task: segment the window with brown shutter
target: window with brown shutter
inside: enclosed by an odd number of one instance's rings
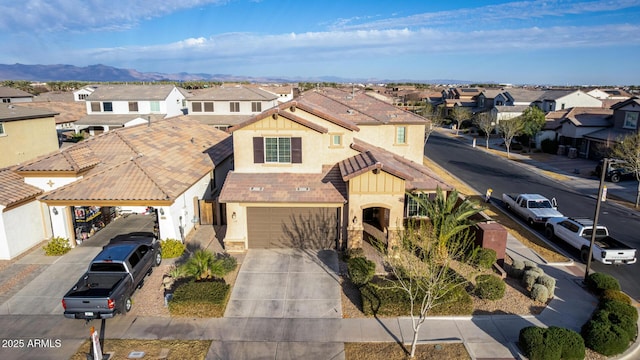
[[[264,147],[263,138],[261,137],[255,137],[254,136],[253,141],[254,163],[264,163]]]
[[[294,163],[302,163],[302,157],[301,138],[299,137],[295,137],[291,138],[291,162]]]

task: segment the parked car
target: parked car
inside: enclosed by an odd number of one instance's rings
[[[614,183],[616,183],[624,179],[630,178],[635,179],[633,170],[626,166],[626,162],[621,160],[615,159],[610,159],[608,162],[608,169],[605,175],[605,179],[609,180]],[[599,164],[596,166],[595,173],[600,177],[603,165],[603,160],[600,160]]]
[[[545,223],[549,218],[558,217],[563,217],[563,214],[558,211],[555,199],[550,200],[539,194],[513,194],[503,193],[502,198],[503,202],[507,209],[508,209],[526,221],[530,226],[541,225]]]
[[[111,318],[118,313],[126,313],[131,310],[132,304],[131,297],[135,290],[143,285],[145,276],[151,274],[153,267],[160,265],[162,258],[160,243],[152,233],[142,233],[140,234],[130,234],[116,237],[91,261],[88,270],[70,290],[64,296],[62,302],[65,317],[75,319],[83,319],[87,320]]]
[[[591,219],[579,218],[550,218],[545,227],[545,234],[547,238],[551,240],[557,237],[581,252],[580,257],[582,261],[586,263],[588,259],[589,249],[594,228],[594,224]],[[610,236],[607,228],[601,224],[596,227],[595,240],[592,250],[592,259],[605,264],[634,264],[636,261],[636,249],[630,247],[618,240]]]

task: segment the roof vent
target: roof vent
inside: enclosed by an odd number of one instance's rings
[[[347,113],[351,115],[352,115],[356,112],[352,109],[347,109]]]
[[[278,119],[278,115],[279,114],[275,113],[273,114],[272,115],[272,119],[277,120]]]
[[[296,191],[302,192],[306,192],[310,191],[310,187],[298,187],[297,186]]]
[[[250,187],[250,191],[255,192],[263,191],[265,189],[262,187]]]
[[[296,106],[294,105],[293,105],[290,107],[290,111],[293,112],[297,111],[296,110]]]

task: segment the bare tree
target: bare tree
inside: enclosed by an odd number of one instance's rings
[[[429,119],[429,123],[425,125],[425,133],[424,146],[425,146],[431,134],[439,127],[441,127],[444,122],[444,118],[442,115],[441,109],[438,107],[434,108],[431,104],[427,103],[421,112],[421,115]]]
[[[511,143],[514,137],[521,134],[523,127],[523,122],[521,117],[516,117],[516,118],[505,120],[501,120],[498,124],[498,128],[504,140],[505,145],[507,153],[507,157],[510,158],[510,149]]]
[[[472,114],[470,110],[467,108],[459,106],[455,106],[450,112],[450,115],[457,125],[456,126],[456,136],[457,134],[458,136],[460,127],[464,121],[468,120],[472,118]]]
[[[489,112],[483,112],[478,114],[474,117],[473,122],[477,127],[485,133],[486,147],[489,150],[489,140],[491,132],[495,129],[496,123],[495,117]]]
[[[635,133],[635,134],[627,136],[619,140],[619,142],[614,145],[611,152],[612,157],[614,157],[625,162],[624,166],[635,174],[635,177],[638,182],[637,192],[635,204],[635,208],[638,208],[640,204],[640,133]]]
[[[414,223],[410,222],[403,234],[400,247],[386,257],[386,265],[390,268],[395,279],[390,281],[391,286],[405,292],[409,296],[412,327],[414,332],[411,344],[410,357],[414,358],[417,344],[419,331],[429,312],[432,308],[447,301],[447,295],[457,288],[465,285],[468,281],[454,272],[450,267],[451,261],[464,259],[465,251],[471,242],[468,231],[460,234],[448,240],[446,248],[441,247],[433,229],[428,222]]]

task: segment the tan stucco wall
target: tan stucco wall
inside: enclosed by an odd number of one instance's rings
[[[4,130],[4,134],[0,136],[0,167],[4,167],[21,163],[31,160],[39,156],[58,150],[59,149],[54,117],[46,117],[46,118],[23,120],[3,122]]]
[[[365,125],[360,125],[360,131],[356,134],[357,138],[366,142],[397,154],[422,165],[424,142],[424,125],[405,125],[399,124],[397,125],[389,124],[384,126],[378,125],[369,126]],[[406,126],[406,136],[407,140],[406,144],[396,144],[396,126]]]

